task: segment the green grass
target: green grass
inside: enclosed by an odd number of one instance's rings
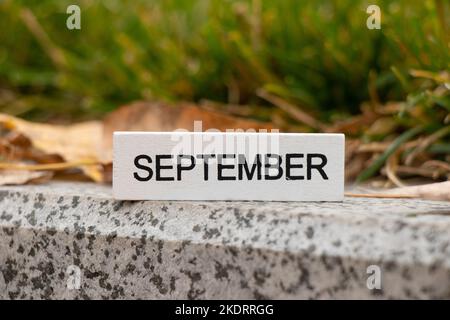
[[[0,111],[32,119],[45,120],[54,118],[73,119],[96,118],[122,104],[136,99],[193,100],[207,99],[237,104],[268,105],[255,94],[259,88],[263,88],[311,112],[325,122],[357,113],[362,102],[370,100],[369,86],[381,101],[396,100],[405,101],[404,107],[395,120],[407,129],[426,122],[441,127],[450,109],[449,80],[438,78],[439,72],[450,71],[450,4],[444,0],[403,0],[391,1],[333,0],[283,0],[279,1],[265,0],[241,1],[213,0],[183,1],[179,0],[139,1],[94,0],[90,1],[43,0],[35,1],[3,0],[0,5]],[[67,5],[78,3],[82,11],[82,31],[70,31],[65,26]],[[382,30],[366,29],[366,6],[376,3],[382,8]],[[431,73],[430,79],[411,77],[412,69],[425,70]],[[35,17],[43,31],[30,26]]]

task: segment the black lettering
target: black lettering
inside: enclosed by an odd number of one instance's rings
[[[261,168],[262,166],[260,154],[256,155],[255,160],[250,170],[245,156],[246,155],[240,154],[238,156],[238,180],[243,180],[243,171],[245,170],[246,175],[248,180],[252,180],[256,170],[257,174],[257,179],[261,181]]]
[[[303,168],[303,164],[293,164],[291,163],[291,159],[298,158],[303,158],[305,154],[293,153],[290,153],[286,154],[286,179],[289,180],[304,180],[304,176],[300,175],[299,176],[291,175],[291,169],[296,169],[296,168],[300,169]]]
[[[181,179],[181,172],[184,171],[192,170],[195,166],[195,160],[194,156],[190,155],[178,155],[177,170],[177,180],[180,181]],[[182,159],[190,159],[190,164],[187,166],[182,166],[181,161],[182,163]]]
[[[236,180],[236,177],[234,176],[223,176],[222,171],[225,169],[232,169],[236,166],[234,164],[230,164],[226,165],[222,163],[222,160],[225,159],[231,159],[235,158],[236,155],[234,154],[221,154],[219,155],[218,156],[218,179],[219,181],[226,180]]]
[[[153,172],[151,168],[147,166],[140,164],[140,160],[145,160],[149,163],[153,162],[152,161],[152,160],[149,156],[145,155],[137,155],[134,160],[134,164],[136,167],[137,168],[148,172],[148,175],[143,177],[141,176],[136,172],[133,173],[135,179],[139,181],[144,181],[142,182],[148,181],[152,178],[153,174]]]
[[[208,162],[210,158],[215,158],[216,155],[214,154],[200,154],[196,156],[198,157],[196,158],[203,159],[204,161],[204,180],[207,181],[208,181],[208,166],[209,162]]]
[[[328,177],[323,169],[323,168],[327,163],[327,158],[325,155],[321,154],[308,154],[307,157],[307,180],[311,180],[311,173],[312,169],[316,169],[320,174],[324,180],[328,180]],[[320,158],[322,163],[318,164],[312,164],[312,159],[315,158]]]
[[[265,170],[265,179],[268,180],[275,180],[280,179],[283,174],[283,169],[281,168],[282,160],[282,159],[280,155],[270,154],[266,154],[265,157],[265,166],[264,164]],[[269,169],[278,169],[278,173],[274,176],[269,175]],[[276,164],[271,164],[269,160],[270,159],[278,159],[278,160]]]
[[[161,174],[161,170],[166,169],[173,169],[173,165],[161,165],[161,160],[166,159],[172,159],[173,157],[172,155],[168,154],[164,154],[162,155],[156,155],[155,159],[156,165],[155,169],[156,171],[156,180],[159,181],[174,181],[174,177],[162,177]]]

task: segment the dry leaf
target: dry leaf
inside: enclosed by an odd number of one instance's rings
[[[20,160],[30,160],[34,161],[38,163],[50,163],[61,162],[63,161],[62,157],[56,154],[48,154],[38,149],[33,146],[31,140],[23,134],[16,131],[9,131],[5,134],[0,136],[0,157],[4,159],[9,161]]]
[[[189,103],[182,103],[175,105],[156,102],[137,102],[122,107],[108,115],[103,121],[92,121],[68,126],[33,123],[0,113],[0,184],[19,184],[39,181],[50,178],[55,171],[73,168],[81,168],[85,175],[96,181],[111,181],[112,159],[112,135],[114,131],[172,131],[177,129],[200,130],[216,129],[223,131],[227,129],[258,130],[264,129],[269,130],[274,129],[271,123],[254,121],[228,115],[212,110],[208,110]],[[347,139],[346,148],[346,179],[351,179],[365,167],[371,156],[386,149],[390,143],[361,144],[358,140]],[[416,197],[439,200],[450,200],[450,182],[394,189],[387,191],[371,193],[370,197]],[[347,130],[360,130],[375,120],[379,116],[372,112],[368,112],[362,117],[356,117],[339,129],[348,125]],[[448,168],[444,162],[427,161],[428,166],[421,168],[423,176],[433,169],[433,178],[436,167],[443,172],[440,177],[448,174]],[[408,168],[396,164],[396,173],[401,174]],[[416,146],[421,140],[406,143],[404,147]],[[194,121],[201,121],[201,128],[194,128]]]
[[[339,121],[329,126],[325,132],[332,133],[337,132],[346,134],[354,136],[359,134],[362,132],[375,121],[379,116],[372,112],[368,112],[361,115],[354,116],[345,120]]]
[[[450,181],[444,182],[403,187],[379,191],[380,190],[366,190],[361,193],[357,193],[358,189],[354,192],[346,192],[344,196],[353,197],[380,198],[418,198],[430,200],[450,201]]]
[[[102,143],[103,124],[98,121],[87,122],[68,126],[37,123],[30,122],[7,115],[0,114],[0,123],[14,133],[22,135],[31,141],[32,147],[41,152],[40,156],[46,155],[52,156],[55,161],[59,156],[64,162],[87,163],[97,163],[94,165],[86,165],[80,166],[84,173],[92,179],[98,182],[103,181],[103,169],[101,163],[110,161],[103,158]],[[48,159],[43,163],[51,163],[56,162]],[[23,153],[31,150],[30,149],[22,148]],[[30,159],[30,157],[23,154],[23,158]],[[38,158],[33,160],[39,160],[39,156]],[[49,166],[48,170],[52,169]]]
[[[392,189],[388,190],[382,193],[392,195],[402,195],[431,200],[435,200],[450,201],[450,180],[445,182],[436,183],[414,186],[410,186]]]
[[[0,170],[0,185],[20,185],[28,183],[35,183],[47,181],[52,178],[53,175],[52,172],[46,171],[38,171],[4,170]]]
[[[112,150],[112,133],[115,131],[171,131],[182,128],[190,131],[194,131],[194,121],[202,121],[201,128],[203,131],[214,128],[224,132],[227,129],[254,129],[256,130],[265,129],[269,130],[273,128],[272,124],[244,119],[227,115],[219,112],[204,109],[189,103],[182,103],[175,105],[157,102],[138,102],[121,107],[107,116],[104,121],[104,133],[105,141],[104,150]],[[111,153],[105,157],[112,159]]]
[[[172,131],[179,128],[194,130],[194,121],[201,121],[201,131],[213,128],[220,130],[233,129],[269,129],[273,129],[271,124],[247,120],[223,114],[219,112],[205,110],[193,104],[181,103],[176,106],[160,103],[137,102],[120,108],[106,117],[104,121],[91,121],[68,126],[37,123],[30,122],[7,115],[0,114],[0,129],[7,134],[0,134],[0,157],[8,161],[0,163],[0,170],[3,169],[2,174],[8,170],[8,181],[14,182],[13,175],[17,174],[16,181],[24,183],[40,176],[43,170],[53,171],[64,170],[72,168],[80,168],[85,175],[97,182],[111,181],[112,159],[112,135],[114,131]],[[24,160],[32,160],[33,163],[23,163]]]
[[[361,144],[360,140],[348,138],[346,138],[345,145],[345,180],[350,181],[354,180],[359,173],[364,169],[365,163],[369,157],[364,154],[358,153],[358,149],[360,148]]]

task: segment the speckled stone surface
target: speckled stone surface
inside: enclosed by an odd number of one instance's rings
[[[270,299],[337,298],[450,298],[450,203],[414,200],[346,198],[343,203],[194,202],[180,201],[116,201],[112,199],[110,187],[84,183],[60,183],[39,186],[0,187],[0,298],[13,299],[73,299],[115,299],[134,298],[205,299],[266,298]],[[381,270],[381,289],[367,289],[367,268],[376,264]],[[69,271],[74,265],[80,269],[80,289],[67,286],[74,277]]]

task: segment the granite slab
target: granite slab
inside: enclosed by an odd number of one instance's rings
[[[83,182],[54,182],[44,185],[0,186],[0,298],[7,299],[282,299],[371,299],[450,298],[450,202],[399,199],[346,198],[342,203],[317,202],[183,201],[117,201],[112,198],[111,187]]]

